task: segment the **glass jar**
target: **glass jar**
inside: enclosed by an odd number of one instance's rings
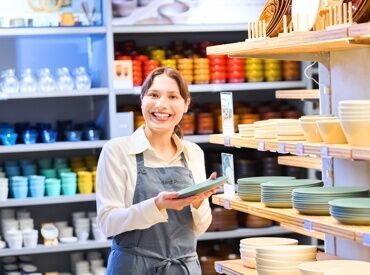
[[[43,68],[38,71],[38,75],[39,79],[38,81],[40,92],[51,92],[55,91],[56,87],[54,78],[51,73],[49,68]]]
[[[20,92],[25,93],[35,93],[37,90],[37,82],[35,78],[32,73],[31,69],[27,68],[22,72],[20,84]]]
[[[15,70],[11,69],[7,69],[2,72],[1,77],[2,81],[1,82],[1,88],[2,92],[7,93],[17,93],[19,90],[19,81],[15,74]]]
[[[60,91],[72,91],[74,87],[74,81],[68,69],[69,68],[63,67],[56,69],[57,81],[56,80],[57,85],[57,89]]]
[[[77,90],[89,90],[91,87],[91,79],[90,77],[87,73],[85,67],[81,67],[83,66],[75,68],[74,72],[75,80],[75,86]]]

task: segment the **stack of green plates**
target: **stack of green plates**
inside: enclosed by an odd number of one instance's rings
[[[281,176],[262,176],[260,177],[255,177],[241,178],[237,180],[238,186],[238,194],[241,199],[247,201],[254,201],[259,202],[261,199],[261,189],[260,184],[272,181],[285,180],[290,180],[295,179],[295,177]]]
[[[301,214],[316,215],[329,215],[329,206],[328,202],[337,199],[345,198],[362,197],[368,197],[368,193],[369,189],[364,187],[315,187],[311,188],[301,188],[293,190],[293,204],[294,208],[298,210]]]
[[[261,199],[264,204],[269,207],[286,208],[292,208],[292,191],[295,189],[305,187],[313,187],[322,186],[322,181],[318,180],[304,179],[295,179],[291,180],[283,180],[265,183],[261,184]]]
[[[347,198],[341,199],[333,200],[329,202],[330,208],[330,214],[336,219],[341,222],[345,224],[356,225],[370,225],[370,198]]]

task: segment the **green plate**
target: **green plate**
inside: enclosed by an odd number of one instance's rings
[[[300,179],[292,179],[290,180],[283,180],[268,182],[263,183],[262,186],[263,187],[277,187],[275,188],[281,187],[285,187],[290,188],[302,186],[313,185],[322,185],[322,181],[320,180]]]
[[[188,197],[211,190],[227,182],[227,178],[226,176],[222,176],[217,178],[213,180],[208,180],[201,183],[190,186],[179,191],[178,190],[179,196],[178,198],[184,198]]]
[[[370,198],[354,198],[356,199],[350,198],[346,198],[342,199],[339,199],[330,201],[329,204],[336,207],[349,208],[369,209],[370,209]]]
[[[294,194],[300,194],[319,195],[323,195],[327,196],[330,194],[336,195],[343,194],[365,193],[366,193],[366,195],[369,190],[369,188],[365,187],[312,187],[308,188],[300,188],[293,190]]]
[[[237,181],[238,184],[244,184],[242,183],[249,184],[259,184],[271,181],[280,180],[284,180],[295,179],[295,177],[281,176],[260,176],[262,177],[257,177],[239,178]]]

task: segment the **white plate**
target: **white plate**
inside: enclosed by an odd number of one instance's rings
[[[78,241],[78,238],[76,237],[62,237],[61,239],[60,237],[60,242],[65,243],[73,243]]]
[[[320,0],[293,0],[292,3],[292,15],[293,27],[294,31],[304,32],[305,31],[310,31],[313,27],[316,21],[317,16],[318,16],[320,5]]]
[[[0,249],[2,249],[6,247],[6,243],[4,241],[0,241]]]

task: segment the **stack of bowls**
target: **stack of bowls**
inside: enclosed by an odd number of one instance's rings
[[[37,173],[37,168],[36,164],[32,163],[28,163],[30,164],[21,164],[21,167],[23,176],[27,176],[36,175]]]
[[[89,218],[74,218],[73,221],[73,223],[76,235],[79,241],[85,241],[88,239],[90,230],[90,222]]]
[[[330,209],[330,214],[336,219],[341,222],[345,224],[358,225],[370,225],[370,198],[343,198],[345,199],[340,199],[329,201]]]
[[[177,60],[177,68],[180,73],[181,73],[185,80],[188,84],[192,84],[193,80],[193,59],[189,58],[181,58]]]
[[[26,198],[28,194],[28,181],[27,177],[18,176],[14,176],[10,178],[10,180],[9,184],[11,193],[13,198],[20,199]]]
[[[280,60],[270,59],[266,59],[264,60],[265,74],[265,80],[270,82],[273,81],[278,81],[282,80],[282,64]]]
[[[239,124],[238,127],[240,136],[247,138],[253,138],[254,136],[254,131],[255,127],[254,124]]]
[[[46,177],[42,176],[33,175],[28,177],[29,189],[31,198],[32,197],[43,197],[45,193],[45,178]]]
[[[256,268],[256,249],[266,246],[297,245],[298,241],[294,239],[289,238],[269,237],[258,237],[256,238],[248,238],[240,240],[240,253],[242,262],[244,266],[251,268]]]
[[[21,175],[20,166],[19,168],[18,163],[5,163],[5,173],[8,178],[15,176],[19,176]]]
[[[29,248],[33,248],[37,247],[38,239],[38,230],[28,228],[23,230],[22,231],[22,235],[24,247]]]
[[[323,186],[322,181],[318,180],[304,179],[293,179],[285,180],[269,182],[261,184],[261,200],[265,205],[269,207],[284,208],[292,208],[292,191],[297,188],[304,187],[310,187]]]
[[[77,191],[77,177],[76,173],[72,172],[68,172],[70,173],[61,173],[61,186],[63,195],[75,195]]]
[[[60,179],[52,178],[48,178],[50,179],[46,179],[45,182],[46,195],[50,197],[59,196],[61,193],[61,181]]]
[[[237,228],[238,228],[238,212],[234,210],[227,210],[221,207],[216,207],[212,209],[212,221],[207,231],[222,231],[233,230]]]
[[[21,249],[22,247],[23,240],[22,231],[12,229],[14,230],[10,230],[6,231],[5,239],[10,249]]]
[[[52,159],[48,158],[44,158],[46,159],[39,159],[38,161],[38,165],[40,169],[48,169],[52,168]]]
[[[303,116],[299,119],[305,138],[308,142],[321,142],[323,141],[320,134],[319,129],[316,122],[319,120],[326,120],[335,119],[335,117],[327,115],[313,115],[311,116]]]
[[[332,119],[326,120],[323,119],[316,122],[319,130],[319,132],[324,143],[331,144],[344,144],[348,143],[340,123],[340,120],[336,119]]]
[[[288,246],[284,245],[282,246],[272,246],[260,247],[256,249],[256,263],[257,271],[259,275],[276,275],[280,274],[289,275],[299,275],[301,274],[298,268],[299,265],[306,262],[310,262],[316,259],[317,250],[316,246],[306,245],[300,245]]]
[[[93,177],[92,172],[86,171],[79,171],[78,173],[77,171],[78,179],[78,187],[79,193],[84,194],[91,194],[93,190]]]
[[[0,201],[4,201],[8,199],[9,188],[8,187],[8,179],[6,178],[0,178]]]
[[[364,261],[344,260],[322,260],[324,261],[311,262],[300,264],[298,267],[301,273],[299,274],[304,275],[347,275],[351,274],[360,275],[365,275],[369,274],[370,267],[370,263]]]
[[[370,146],[370,100],[348,100],[344,101],[339,101],[339,115],[344,132],[349,144],[355,146]]]
[[[276,119],[271,119],[267,120],[264,120],[258,121],[254,123],[255,128],[254,133],[254,137],[257,139],[276,139],[277,131],[277,126]]]
[[[282,120],[277,120],[277,139],[280,141],[301,141],[305,140],[304,134],[301,126],[298,119],[280,119]]]
[[[208,58],[195,58],[193,59],[194,63],[194,83],[197,84],[208,84],[210,80],[209,63],[209,62]]]
[[[57,170],[52,168],[48,169],[42,169],[41,168],[40,173],[43,177],[44,175],[46,179],[53,178],[57,178]]]
[[[290,180],[295,179],[294,177],[280,176],[272,176],[270,177],[255,177],[241,178],[237,180],[238,186],[238,195],[242,200],[249,201],[255,201],[257,202],[261,200],[261,189],[260,185],[267,182],[279,180]]]
[[[245,64],[245,75],[248,82],[262,82],[264,79],[264,64],[263,59],[259,59],[251,58],[250,59],[246,59]]]
[[[332,200],[344,198],[353,198],[368,197],[368,193],[369,189],[365,187],[312,187],[310,188],[302,188],[294,189],[292,197],[293,201],[293,207],[298,210],[300,214],[317,215],[329,215],[329,206],[328,202]]]

